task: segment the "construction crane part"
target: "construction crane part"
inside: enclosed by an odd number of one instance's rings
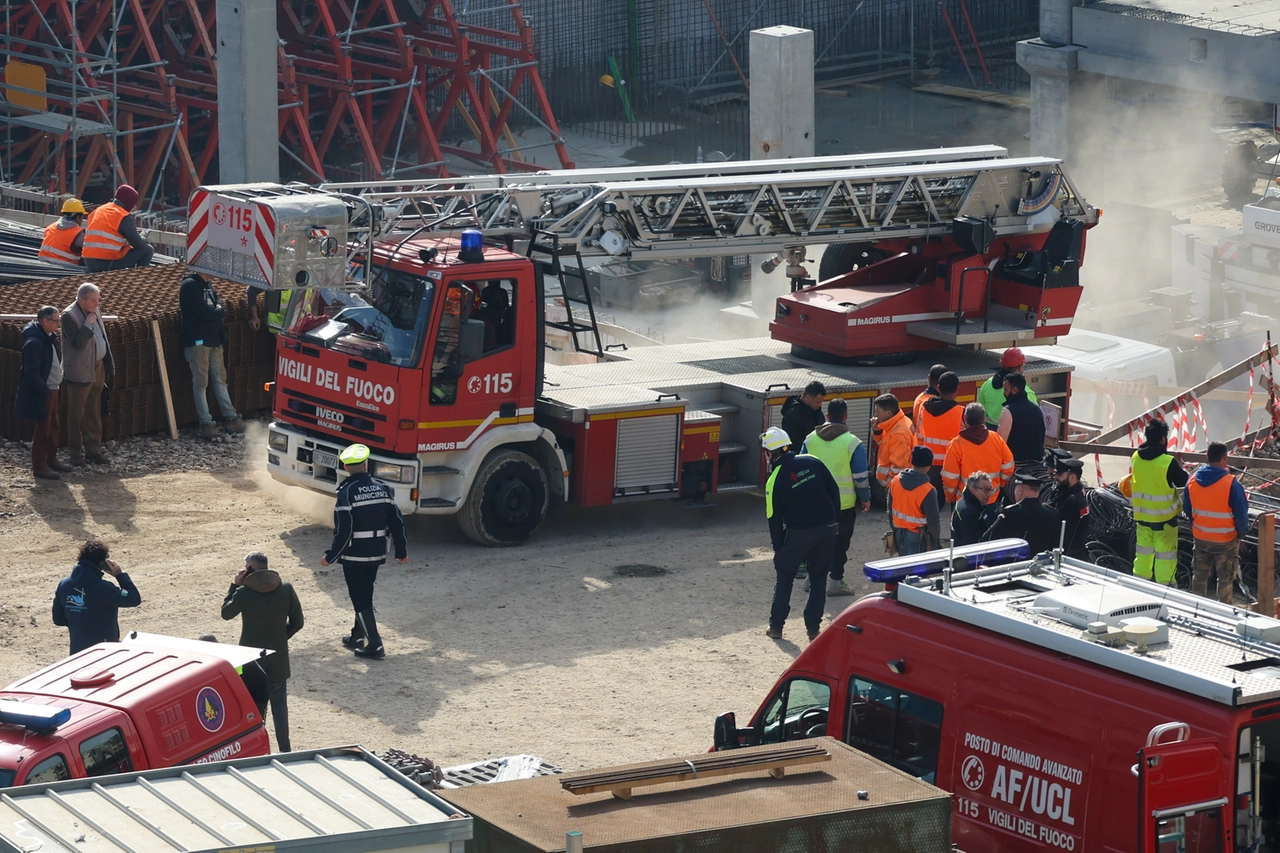
[[[461,25],[449,0],[399,5],[390,0],[300,2],[280,0],[277,6],[279,121],[283,173],[304,180],[375,179],[409,170],[445,175],[444,154],[458,155],[500,171],[543,169],[548,161],[572,167],[539,75],[531,31],[517,1],[499,6],[483,27]],[[32,0],[9,5],[7,55],[47,68],[52,112],[37,114],[66,132],[55,132],[34,119],[14,129],[15,143],[7,155],[25,166],[16,174],[20,184],[38,180],[59,192],[85,196],[91,185],[131,183],[150,198],[162,176],[173,199],[185,199],[196,186],[217,174],[218,122],[215,0],[78,0]],[[526,152],[546,147],[555,153],[537,166]],[[514,136],[512,120],[532,126],[526,142]],[[445,135],[475,143],[440,144]]]
[[[77,286],[90,280],[101,288],[103,313],[118,318],[104,323],[116,370],[111,382],[109,415],[104,422],[104,439],[166,430],[167,417],[152,322],[157,321],[178,426],[197,422],[190,372],[179,340],[178,287],[185,270],[179,264],[27,282],[0,287],[0,315],[33,316],[46,303],[62,308],[74,303]],[[263,387],[274,379],[274,338],[265,327],[256,332],[250,329],[244,287],[224,280],[210,279],[228,312],[225,321],[229,339],[224,348],[227,383],[235,408],[242,414],[271,409],[271,395]],[[0,400],[13,401],[20,372],[23,320],[0,320]],[[13,418],[12,405],[0,406],[0,434],[12,440],[30,440],[34,423]],[[62,395],[62,425],[66,425],[66,395]]]

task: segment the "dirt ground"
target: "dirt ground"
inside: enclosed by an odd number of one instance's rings
[[[0,543],[15,580],[0,606],[0,683],[6,683],[66,656],[67,634],[50,622],[54,586],[73,566],[78,546],[87,536],[101,536],[140,589],[143,605],[121,612],[121,628],[193,637],[209,633],[235,641],[239,624],[221,621],[219,606],[245,552],[260,549],[297,589],[307,626],[291,642],[290,716],[294,749],[360,742],[378,752],[394,746],[446,765],[527,752],[570,770],[693,753],[708,748],[714,714],[729,709],[750,717],[780,673],[805,646],[800,583],[782,642],[763,636],[774,575],[762,500],[749,494],[728,495],[703,508],[689,510],[664,501],[588,510],[571,508],[520,549],[490,550],[464,540],[450,519],[409,518],[409,564],[383,567],[374,598],[389,657],[373,663],[355,658],[337,643],[352,619],[340,568],[318,565],[331,536],[331,499],[276,484],[263,473],[265,430],[257,424],[247,442],[227,444],[227,470],[119,476],[115,473],[73,473],[60,482],[35,481],[24,466],[21,446],[11,442],[0,458]],[[876,511],[859,522],[851,552],[849,582],[868,592],[861,564],[877,553],[886,520]],[[855,599],[828,601],[829,615]]]

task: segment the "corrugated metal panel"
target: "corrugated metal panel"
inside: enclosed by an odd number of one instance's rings
[[[679,448],[679,416],[673,415],[620,419],[617,423],[617,449],[615,475],[615,490],[638,492],[649,486],[649,491],[675,488],[677,480],[676,470]]]
[[[865,443],[869,441],[870,435],[870,420],[873,397],[862,397],[854,399],[847,399],[848,410],[847,423],[852,433]],[[769,406],[769,426],[782,427],[781,404]]]
[[[332,748],[281,755],[7,789],[0,803],[0,853],[23,851],[98,853],[214,851],[230,848],[325,851],[358,850],[409,850],[448,853],[451,842],[471,838],[471,819],[449,820],[454,808],[358,748]]]

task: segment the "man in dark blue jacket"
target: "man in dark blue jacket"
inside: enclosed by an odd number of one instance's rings
[[[761,436],[762,447],[769,453],[772,470],[765,487],[766,512],[773,547],[776,583],[766,635],[774,639],[781,639],[783,626],[790,611],[790,599],[794,581],[801,562],[807,562],[810,579],[809,598],[803,614],[810,641],[818,635],[825,606],[827,576],[834,558],[840,503],[839,487],[824,463],[816,457],[791,453],[789,436],[782,428],[772,427]]]
[[[217,293],[206,279],[191,271],[181,281],[179,294],[180,312],[180,341],[193,376],[193,396],[200,425],[199,430],[200,437],[208,439],[216,435],[205,391],[211,382],[223,419],[223,426],[229,432],[244,432],[245,427],[230,398],[226,383],[223,362],[223,348],[228,336],[223,322],[226,312]]]
[[[44,306],[38,311],[36,319],[23,328],[22,366],[14,408],[15,418],[37,421],[32,441],[32,471],[37,479],[60,480],[59,471],[70,471],[71,467],[58,462],[56,455],[59,437],[59,414],[58,393],[63,377],[62,357],[56,334],[60,324],[59,312],[54,306]]]
[[[141,605],[140,594],[131,579],[109,556],[108,547],[101,540],[90,539],[81,547],[78,562],[71,575],[59,582],[53,603],[52,617],[55,625],[69,628],[71,656],[100,642],[119,642],[118,608]],[[114,584],[104,578],[104,573],[109,573],[120,585]]]
[[[393,540],[396,562],[407,562],[407,544],[404,521],[391,488],[368,474],[369,448],[361,443],[346,447],[339,456],[349,476],[338,488],[334,513],[334,537],[330,548],[321,560],[322,567],[337,562],[341,563],[356,618],[351,634],[341,641],[359,657],[383,659],[385,652],[374,615],[373,592],[379,566],[386,561],[388,535]]]

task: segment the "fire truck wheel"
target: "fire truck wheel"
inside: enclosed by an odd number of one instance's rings
[[[818,280],[821,282],[879,261],[885,257],[884,253],[872,244],[860,243],[829,244],[825,249],[820,260]]]
[[[460,527],[467,537],[480,544],[493,547],[512,546],[523,543],[535,532],[545,518],[549,491],[545,472],[535,460],[522,452],[508,450],[495,453],[484,462],[473,483],[458,517]]]

